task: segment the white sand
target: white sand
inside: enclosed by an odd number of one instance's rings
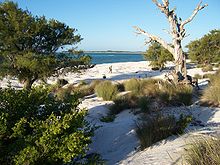
[[[167,108],[167,113],[178,115],[182,113],[194,115],[194,120],[202,123],[205,127],[197,126],[192,126],[188,127],[188,133],[180,137],[174,136],[168,138],[143,151],[138,150],[139,143],[135,133],[135,124],[138,119],[138,116],[136,116],[128,110],[123,112],[118,115],[114,122],[108,123],[101,122],[99,119],[108,113],[108,106],[113,102],[105,102],[93,95],[85,98],[80,106],[88,108],[89,112],[87,119],[91,124],[100,127],[95,131],[95,135],[93,138],[93,142],[90,146],[90,152],[98,152],[107,162],[107,164],[127,164],[140,165],[144,164],[151,165],[164,165],[178,163],[176,164],[181,164],[181,155],[186,144],[192,135],[215,133],[219,133],[220,115],[220,108],[209,108],[201,107],[195,104],[189,107]],[[171,70],[157,71],[152,71],[149,66],[149,62],[142,61],[140,62],[128,62],[124,63],[102,64],[96,66],[81,73],[70,73],[66,75],[60,76],[60,78],[64,78],[70,82],[68,83],[76,83],[82,80],[88,81],[89,82],[96,79],[102,79],[104,74],[108,80],[117,81],[121,81],[132,78],[158,77],[163,78],[166,73]],[[188,69],[188,74],[192,76],[196,74],[204,74],[199,68]],[[15,79],[10,80],[13,87],[20,88],[23,86]],[[0,83],[0,87],[7,87],[8,79],[3,79]],[[206,79],[199,80],[199,85],[204,87],[207,83]],[[47,83],[56,83],[56,78],[50,78]],[[173,67],[173,63],[168,63],[167,68]],[[112,73],[109,73],[109,67],[112,66]]]

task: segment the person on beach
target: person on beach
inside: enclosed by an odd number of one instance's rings
[[[112,64],[109,68],[109,73],[112,73]]]

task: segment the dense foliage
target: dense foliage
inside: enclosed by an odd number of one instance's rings
[[[163,69],[165,65],[166,62],[169,61],[173,61],[173,55],[166,49],[157,42],[152,42],[148,49],[144,55],[144,58],[147,60],[151,61],[150,65],[154,68]]]
[[[39,89],[25,90],[1,89],[0,91],[0,164],[61,164],[76,160],[77,159],[84,156],[88,145],[90,142],[90,136],[92,135],[92,131],[84,119],[86,112],[85,110],[81,110],[77,108],[78,104],[80,103],[76,95],[72,95],[66,98],[61,101],[51,95],[48,95],[48,90],[37,88]]]
[[[79,54],[71,51],[69,53],[76,53],[76,58],[69,57],[68,52],[64,53],[59,53],[65,46],[79,43],[82,39],[80,35],[76,34],[77,30],[70,27],[56,20],[48,20],[44,17],[40,17],[34,16],[28,11],[20,8],[13,2],[8,1],[6,2],[0,3],[0,63],[1,70],[0,71],[1,76],[9,75],[18,77],[21,81],[25,83],[26,89],[31,88],[32,85],[36,80],[43,79],[49,76],[60,73],[59,71],[63,68],[67,68],[69,69],[83,64],[87,64],[91,59],[87,56],[83,56],[81,51]]]
[[[196,62],[197,62],[200,64],[209,63],[220,62],[220,30],[213,30],[209,33],[205,35],[201,38],[197,40],[191,42],[187,45],[189,56],[189,58]]]

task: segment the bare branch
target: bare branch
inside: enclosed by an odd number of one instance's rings
[[[137,34],[142,34],[150,38],[150,40],[151,40],[155,41],[159,43],[172,54],[174,54],[174,48],[173,48],[165,41],[161,38],[157,36],[151,34],[136,26],[134,26],[134,30],[135,29]]]
[[[202,0],[198,3],[198,4],[196,8],[194,10],[191,16],[187,19],[181,23],[180,28],[183,29],[186,24],[192,21],[195,16],[196,16],[199,11],[208,6],[208,4],[202,5],[201,7],[202,1]]]

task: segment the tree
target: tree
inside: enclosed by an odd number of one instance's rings
[[[44,79],[49,76],[56,74],[62,68],[67,68],[69,69],[79,65],[85,64],[88,60],[84,63],[83,58],[73,58],[66,54],[62,54],[58,53],[65,46],[79,43],[82,39],[80,35],[76,34],[77,30],[70,27],[56,20],[48,20],[44,17],[33,16],[29,11],[20,9],[15,3],[9,1],[9,2],[0,3],[0,63],[1,70],[0,71],[2,76],[8,75],[17,77],[24,82],[24,87],[29,90],[35,81],[40,79]]]
[[[208,64],[215,62],[220,62],[220,30],[213,30],[209,33],[205,35],[201,38],[197,40],[190,42],[186,47],[188,48],[189,58],[193,61],[200,63],[198,64],[210,63]]]
[[[178,73],[178,72],[182,74],[185,78],[187,77],[186,60],[185,54],[183,52],[181,43],[185,36],[186,37],[185,25],[192,21],[199,11],[206,7],[207,5],[208,4],[202,5],[202,1],[200,1],[196,8],[194,10],[191,16],[187,19],[183,21],[182,20],[181,18],[178,18],[176,12],[175,14],[175,9],[170,9],[169,4],[169,0],[162,0],[162,3],[160,3],[156,0],[152,0],[158,8],[166,17],[170,26],[170,31],[168,31],[172,38],[172,44],[168,44],[166,41],[159,37],[155,35],[149,33],[138,27],[134,27],[136,30],[137,34],[142,34],[147,36],[150,40],[149,42],[154,41],[158,42],[159,43],[172,54],[175,61],[175,72]]]
[[[93,134],[93,129],[86,122],[84,118],[86,114],[86,110],[77,108],[80,102],[76,94],[67,97],[61,100],[54,96],[50,95],[48,97],[49,92],[47,89],[40,87],[29,90],[17,90],[9,88],[7,89],[0,89],[0,149],[0,161],[1,165],[12,164],[25,165],[34,164],[62,164],[70,162],[85,156],[88,146],[91,142],[91,137]]]
[[[165,65],[164,65],[167,61],[171,61],[173,60],[173,56],[172,55],[169,51],[164,48],[157,42],[152,42],[148,49],[144,55],[144,57],[146,60],[150,60],[151,61],[150,65],[154,67],[154,68],[163,69]]]

